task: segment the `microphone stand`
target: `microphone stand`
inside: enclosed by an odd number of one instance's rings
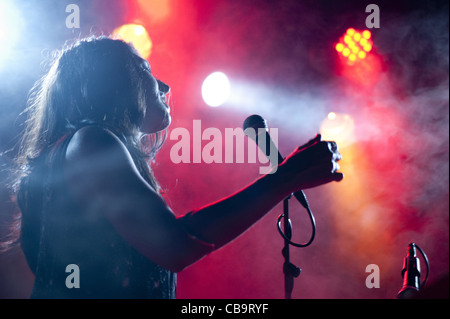
[[[315,232],[316,230],[314,217],[309,207],[305,194],[301,191],[297,191],[283,200],[283,213],[278,218],[278,222],[277,224],[279,232],[284,239],[284,247],[282,250],[282,254],[284,257],[283,269],[285,288],[285,299],[291,299],[294,285],[294,278],[297,278],[301,274],[301,269],[293,264],[290,260],[290,246],[301,247],[307,247],[312,243],[315,237]],[[292,195],[307,209],[312,225],[312,234],[309,241],[307,243],[301,244],[295,243],[291,241],[292,235],[292,224],[289,215],[289,201],[292,197]],[[283,231],[281,228],[281,218],[284,218]]]
[[[284,275],[285,291],[285,299],[291,299],[293,289],[294,285],[294,278],[298,277],[302,270],[290,262],[290,240],[292,237],[292,226],[291,222],[289,218],[289,201],[292,196],[293,195],[289,195],[283,202],[284,228],[284,233],[286,237],[284,240],[284,247],[282,250],[282,254],[284,257],[283,271]]]
[[[285,287],[285,299],[291,299],[294,283],[294,279],[300,275],[301,269],[290,262],[290,245],[298,247],[307,247],[313,242],[316,230],[315,220],[312,212],[309,207],[306,197],[303,191],[299,190],[284,199],[283,206],[283,214],[280,214],[277,221],[278,230],[280,234],[284,239],[284,247],[282,250],[282,254],[285,258],[283,268]],[[253,139],[269,159],[273,166],[277,165],[285,160],[278,151],[278,161],[273,161],[272,151],[277,149],[270,136],[268,133],[267,122],[260,116],[255,114],[250,116],[244,121],[243,128],[246,135]],[[292,197],[293,195],[308,212],[312,226],[312,234],[309,241],[307,243],[301,244],[295,243],[291,241],[292,235],[292,225],[289,216],[289,201]],[[284,218],[284,232],[281,228],[281,218]],[[260,146],[259,139],[261,137],[265,143]]]

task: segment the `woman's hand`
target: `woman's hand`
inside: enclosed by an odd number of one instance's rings
[[[280,164],[276,173],[280,179],[280,184],[288,187],[289,191],[293,192],[297,190],[311,188],[334,181],[340,182],[343,178],[343,174],[337,171],[340,169],[338,162],[342,157],[338,150],[337,144],[332,141],[322,141],[320,133],[312,140],[296,149]]]

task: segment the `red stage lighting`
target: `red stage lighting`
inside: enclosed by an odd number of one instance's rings
[[[371,51],[373,47],[373,43],[371,39],[371,32],[368,30],[360,31],[353,28],[349,28],[344,35],[340,38],[338,43],[334,46],[339,55],[343,57],[347,60],[349,64],[352,64],[367,57],[367,53]]]
[[[137,0],[141,12],[148,18],[151,23],[161,22],[168,18],[171,12],[171,8],[172,2],[171,0]]]

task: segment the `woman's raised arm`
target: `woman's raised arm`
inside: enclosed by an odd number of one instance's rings
[[[170,270],[179,271],[198,260],[213,250],[226,244],[240,235],[268,212],[278,203],[295,190],[313,187],[332,181],[342,180],[342,174],[337,172],[340,156],[334,142],[322,142],[319,137],[298,148],[281,163],[276,173],[263,176],[239,191],[225,198],[177,218],[163,200],[140,175],[128,151],[121,141],[109,131],[96,127],[86,127],[77,132],[69,143],[66,156],[65,175],[72,193],[86,211],[105,214],[121,236],[150,260]]]

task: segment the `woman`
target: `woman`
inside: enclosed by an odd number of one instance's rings
[[[103,37],[82,40],[60,53],[48,73],[35,86],[30,100],[29,117],[19,161],[23,170],[17,198],[22,213],[20,242],[30,267],[36,276],[31,298],[175,298],[176,273],[236,238],[292,192],[343,179],[342,174],[337,172],[340,155],[334,142],[321,142],[319,136],[297,149],[282,162],[275,173],[262,176],[245,188],[226,198],[186,214],[177,218],[160,195],[158,186],[147,163],[163,144],[166,129],[170,124],[170,110],[165,100],[170,87],[153,77],[148,63],[129,45],[121,41]],[[80,288],[73,288],[67,283],[70,273],[66,272],[66,266],[75,264],[79,268]],[[149,150],[145,141],[154,142]]]

